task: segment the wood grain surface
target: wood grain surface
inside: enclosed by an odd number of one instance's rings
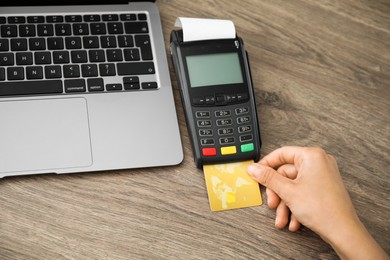
[[[321,146],[336,157],[345,183],[362,222],[386,252],[390,253],[390,35],[390,0],[324,0],[216,1],[158,0],[167,45],[176,16],[230,19],[234,21],[238,33],[244,40],[249,53],[263,144],[261,151],[263,155],[283,145]],[[274,229],[275,211],[264,206],[213,213],[209,208],[203,173],[195,167],[176,79],[169,59],[185,158],[179,166],[67,175],[40,175],[0,179],[0,259],[287,259],[337,259],[337,255],[319,236],[303,226],[297,233]],[[265,190],[262,186],[263,197],[266,202]]]

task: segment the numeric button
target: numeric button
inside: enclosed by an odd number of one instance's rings
[[[201,139],[200,141],[202,146],[213,145],[214,145],[214,139],[210,138],[206,138],[208,139]]]
[[[208,111],[196,111],[195,116],[196,114],[196,118],[209,118],[210,116],[210,112]]]
[[[235,111],[236,115],[248,114],[247,113],[249,112],[249,108],[247,107],[242,107],[240,108],[236,108]]]
[[[238,128],[238,132],[241,133],[246,133],[251,131],[252,129],[251,130],[251,125],[248,125],[244,126],[239,126]]]
[[[211,127],[212,123],[211,120],[198,120],[197,123],[198,127]]]
[[[4,37],[17,37],[17,26],[15,25],[2,25],[1,28],[1,36]]]
[[[250,118],[249,116],[245,116],[243,117],[239,117],[237,118],[237,122],[238,124],[242,124],[250,122]]]
[[[54,34],[54,28],[52,24],[40,24],[37,26],[38,32],[38,36],[53,36]]]
[[[240,142],[244,142],[251,141],[253,139],[252,134],[249,134],[245,135],[241,135],[240,138]]]
[[[218,119],[220,120],[216,120],[217,127],[218,126],[227,126],[232,124],[232,119]]]
[[[199,131],[199,135],[202,136],[212,136],[213,134],[213,130],[209,129],[200,129]]]
[[[221,128],[223,129],[218,129],[218,135],[222,136],[225,135],[230,135],[234,133],[234,132],[233,128]]]
[[[218,117],[227,117],[231,115],[231,111],[229,110],[217,110],[219,111],[215,111],[215,116]]]
[[[221,145],[231,144],[235,142],[235,141],[234,137],[228,137],[224,138],[220,138],[219,141]]]

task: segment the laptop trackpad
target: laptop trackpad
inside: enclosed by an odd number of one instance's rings
[[[56,169],[91,166],[92,159],[87,108],[87,101],[83,98],[70,98],[68,99],[30,100],[22,101],[0,102],[0,172],[41,171],[47,172],[49,171],[56,172]]]

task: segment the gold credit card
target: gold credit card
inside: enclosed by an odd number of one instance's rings
[[[203,167],[211,211],[217,211],[262,205],[262,201],[259,184],[255,181],[247,174],[246,170],[249,164],[253,163],[253,161],[249,161],[211,165],[204,165]]]

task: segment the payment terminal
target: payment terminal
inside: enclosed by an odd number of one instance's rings
[[[187,124],[193,147],[195,162],[199,169],[204,165],[249,160],[259,161],[261,142],[249,63],[247,53],[244,48],[243,40],[239,37],[228,39],[213,39],[183,42],[183,30],[175,30],[171,32],[170,47],[185,113]]]

